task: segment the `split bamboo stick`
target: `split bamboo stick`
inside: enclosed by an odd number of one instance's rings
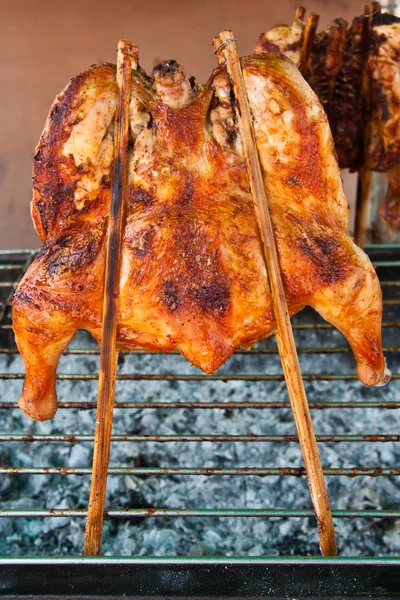
[[[375,2],[371,5],[366,5],[364,11],[365,18],[363,35],[364,57],[364,63],[362,69],[362,86],[361,90],[363,105],[362,109],[363,113],[363,131],[362,146],[361,150],[362,154],[362,163],[358,172],[357,182],[356,203],[355,241],[359,247],[363,248],[366,242],[371,200],[371,194],[372,172],[367,168],[366,163],[370,132],[369,119],[370,121],[370,80],[367,67],[370,42],[372,33],[373,15],[380,12],[380,6],[379,2]]]
[[[299,66],[298,66],[301,73],[304,76],[307,70],[309,62],[311,52],[312,44],[313,44],[320,17],[317,13],[310,13],[307,18],[306,24],[304,29],[302,43]]]
[[[245,153],[258,224],[263,245],[277,326],[277,342],[303,456],[312,500],[318,524],[318,529],[321,551],[324,556],[336,556],[336,542],[330,506],[323,474],[316,440],[303,382],[288,309],[273,228],[263,181],[250,110],[241,68],[232,31],[227,30],[222,32],[214,42],[216,49],[223,53],[228,71],[233,85],[239,129]]]
[[[131,89],[131,76],[132,68],[137,68],[137,48],[127,41],[123,40],[118,43],[117,76],[117,83],[119,94],[119,99],[115,118],[114,141],[114,166],[112,178],[111,195],[104,288],[103,305],[102,336],[99,379],[92,476],[86,528],[84,552],[86,556],[99,556],[101,549],[104,510],[111,439],[117,363],[118,355],[116,347],[120,264],[124,224],[124,201],[126,182],[127,151],[129,134],[129,109]]]
[[[306,9],[302,6],[300,6],[296,8],[295,13],[295,17],[294,24],[295,24],[297,20],[302,21],[306,13]]]
[[[373,15],[380,15],[381,13],[381,6],[380,2],[376,1],[375,0],[372,4]]]

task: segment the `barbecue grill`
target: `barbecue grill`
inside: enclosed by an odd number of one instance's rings
[[[161,488],[172,481],[206,476],[204,490],[212,478],[224,478],[232,493],[209,499],[213,507],[194,506],[189,495],[185,507],[159,506],[145,502],[147,494],[137,495],[139,507],[106,503],[106,522],[135,524],[170,523],[216,519],[268,523],[302,523],[305,545],[292,538],[292,549],[284,545],[285,555],[309,552],[307,558],[296,556],[257,557],[224,555],[222,546],[215,545],[216,558],[190,555],[190,548],[180,556],[81,558],[75,546],[73,556],[43,558],[34,543],[26,555],[0,558],[0,596],[7,597],[185,597],[357,598],[361,597],[398,598],[400,591],[400,559],[395,558],[395,547],[380,545],[382,556],[371,556],[371,549],[366,547],[356,558],[318,558],[315,523],[295,433],[294,427],[274,339],[269,339],[250,350],[238,352],[221,372],[211,376],[202,375],[178,356],[168,358],[143,352],[121,353],[115,408],[121,416],[114,425],[109,473],[135,483],[157,480]],[[367,248],[381,281],[384,299],[383,335],[384,351],[393,374],[389,387],[366,389],[356,380],[353,358],[341,335],[308,308],[292,319],[300,356],[309,365],[303,371],[324,465],[324,447],[345,448],[336,465],[325,467],[335,522],[364,523],[364,530],[382,523],[391,531],[400,515],[400,504],[355,506],[352,497],[357,483],[369,477],[396,483],[400,467],[375,460],[387,454],[374,450],[371,462],[355,465],[361,449],[388,447],[400,441],[400,432],[357,431],[360,413],[374,411],[377,426],[400,408],[400,399],[395,397],[400,374],[398,369],[400,312],[400,247],[375,245]],[[0,252],[0,341],[1,379],[0,475],[12,491],[1,501],[0,516],[15,524],[36,521],[42,524],[59,519],[84,522],[87,511],[83,506],[47,508],[46,497],[36,507],[24,494],[21,480],[45,475],[51,482],[64,476],[63,495],[75,495],[81,486],[86,502],[91,469],[90,456],[85,466],[65,466],[58,464],[35,464],[35,448],[41,446],[63,448],[82,445],[92,448],[98,375],[92,371],[100,350],[88,335],[80,333],[65,353],[59,368],[60,403],[56,426],[33,424],[19,414],[15,396],[4,398],[8,388],[19,389],[23,375],[13,337],[10,302],[15,288],[34,257],[35,251],[22,250]],[[251,493],[247,508],[232,508],[241,482],[262,481],[272,485],[271,480],[284,487],[293,506],[270,506],[268,494],[263,505],[251,506]],[[229,417],[255,410],[260,424],[260,431],[210,433],[206,431],[192,432],[197,423],[194,416],[206,411],[213,416],[207,428],[214,431],[220,414]],[[172,433],[134,431],[126,416],[130,411],[139,417],[161,411],[160,423],[179,413],[179,427]],[[254,448],[254,464],[242,464],[241,452],[219,458],[225,445],[232,449],[237,446]],[[319,416],[336,415],[337,431],[322,433],[318,430]],[[275,450],[278,464],[262,464],[263,448],[269,443]],[[78,414],[74,430],[63,431],[63,415],[71,411]],[[194,466],[185,464],[184,450],[194,443],[197,450]],[[290,445],[296,464],[282,464],[278,456]],[[105,527],[104,550],[111,555],[113,529]],[[274,433],[265,433],[269,418],[278,411],[287,418],[274,420]],[[85,427],[93,432],[80,433],[79,415],[85,415]],[[340,526],[338,532],[339,552],[350,541],[342,539]],[[65,397],[64,384],[75,391],[73,397]],[[269,547],[282,548],[278,534]],[[135,386],[132,392],[122,391],[126,383]],[[361,536],[361,527],[357,525],[351,535]],[[175,448],[163,458],[162,448]],[[23,446],[25,463],[16,449]],[[177,372],[163,372],[173,364]],[[9,464],[9,457],[16,457],[16,464]],[[152,397],[143,392],[150,386]],[[123,464],[130,451],[132,460]],[[389,454],[395,460],[397,450]],[[122,429],[129,422],[129,432]]]

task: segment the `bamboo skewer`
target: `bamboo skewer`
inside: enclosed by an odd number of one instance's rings
[[[283,369],[302,451],[312,500],[318,524],[318,529],[321,551],[324,556],[336,556],[336,542],[331,512],[314,431],[303,382],[286,300],[283,282],[268,203],[265,191],[249,106],[242,73],[232,31],[225,30],[214,40],[215,50],[223,53],[228,71],[233,85],[239,129],[245,153],[257,220],[263,245],[277,326],[277,341]]]
[[[116,344],[120,265],[124,220],[124,201],[126,182],[127,151],[129,132],[129,109],[131,89],[131,68],[137,68],[137,48],[127,41],[121,40],[118,45],[117,74],[117,84],[119,92],[119,101],[115,117],[114,140],[114,167],[112,179],[110,210],[107,244],[107,253],[104,284],[102,337],[99,378],[92,476],[85,539],[84,556],[99,556],[101,549],[104,509],[111,438],[116,374],[118,354]]]
[[[372,2],[372,8],[373,16],[376,15],[381,15],[381,5],[379,1],[376,1]]]
[[[314,40],[320,17],[317,13],[310,13],[307,18],[307,21],[304,29],[303,36],[299,65],[298,67],[302,75],[304,76],[307,70],[312,46]]]
[[[365,19],[363,35],[363,40],[365,55],[364,64],[362,70],[362,76],[363,122],[362,163],[358,173],[357,182],[356,209],[355,241],[362,249],[366,242],[367,231],[371,200],[371,192],[372,172],[366,168],[366,155],[368,150],[368,146],[370,131],[369,123],[370,115],[370,86],[369,77],[367,69],[368,54],[372,30],[373,15],[381,12],[379,2],[375,2],[371,5],[366,5],[364,11]]]
[[[303,21],[303,19],[306,13],[306,9],[302,6],[300,6],[296,8],[295,13],[295,18],[294,23],[295,25],[296,21]]]
[[[356,200],[356,217],[355,236],[354,238],[356,243],[360,248],[364,248],[367,239],[368,219],[370,211],[371,197],[372,172],[363,165],[359,169],[357,177]]]

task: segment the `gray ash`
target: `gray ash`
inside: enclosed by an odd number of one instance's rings
[[[311,519],[215,518],[110,518],[105,520],[103,551],[105,555],[195,555],[255,556],[260,555],[315,555],[319,554],[315,522]],[[293,477],[221,476],[138,476],[127,474],[109,477],[106,508],[312,508],[306,479]],[[215,442],[141,443],[113,442],[111,452],[111,466],[195,467],[294,467],[303,466],[298,443]],[[115,409],[113,434],[295,434],[295,428],[289,405],[284,409]],[[118,381],[116,401],[181,402],[273,401],[288,402],[285,382],[204,381],[200,382]],[[0,518],[0,555],[82,555],[84,518]],[[90,476],[34,475],[1,475],[0,480],[1,508],[27,509],[54,508],[87,508]],[[337,519],[335,523],[340,554],[349,556],[398,555],[400,550],[400,521],[381,519]],[[395,477],[326,477],[333,509],[399,509],[400,479]],[[0,445],[0,457],[2,465],[91,467],[92,443],[8,443]],[[387,434],[400,432],[400,411],[376,409],[312,410],[315,429],[318,434]],[[17,409],[1,410],[1,433],[6,434],[93,434],[95,410],[60,409],[53,420],[42,423],[32,423]],[[319,443],[324,467],[379,466],[399,466],[400,443],[351,443]],[[384,400],[388,402],[399,400],[400,382],[394,379],[387,387],[370,389],[355,381],[306,381],[309,402]],[[123,355],[119,363],[119,373],[198,373],[180,355]],[[352,353],[340,354],[300,355],[303,373],[354,373],[355,367]],[[234,355],[221,373],[281,373],[278,355]],[[96,401],[97,381],[59,381],[58,385],[59,401]],[[333,330],[296,331],[297,346],[342,347],[346,345],[342,335]],[[98,369],[98,355],[68,355],[61,358],[58,373],[95,373]],[[21,380],[0,380],[2,401],[16,402],[20,392]],[[0,355],[0,372],[23,372],[22,360],[16,355]],[[70,348],[96,348],[95,342],[84,332],[79,332]],[[387,346],[398,344],[398,331],[386,327],[383,342]],[[387,355],[390,369],[398,373],[398,354]],[[306,310],[296,321],[314,319]],[[263,342],[263,347],[275,348],[275,339]]]

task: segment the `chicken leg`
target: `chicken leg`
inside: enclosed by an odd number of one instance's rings
[[[17,295],[14,302],[14,310],[13,319],[16,342],[24,363],[26,375],[21,396],[18,403],[20,407],[26,415],[36,420],[43,421],[53,417],[57,409],[56,378],[56,370],[60,356],[76,333],[77,327],[65,312],[54,310],[43,311],[39,305],[34,302],[33,295],[26,291]]]

